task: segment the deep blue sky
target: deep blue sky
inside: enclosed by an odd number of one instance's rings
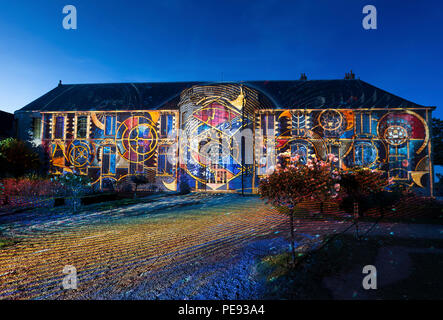
[[[409,0],[398,1],[350,0],[302,0],[280,1],[254,0],[224,0],[188,1],[170,0],[144,1],[63,0],[33,1],[26,0],[0,1],[0,109],[12,112],[22,107],[56,86],[60,79],[66,83],[172,81],[195,80],[251,80],[297,79],[304,71],[310,79],[338,79],[351,69],[363,80],[420,104],[438,106],[436,116],[443,118],[443,1]],[[378,10],[378,30],[365,31],[362,27],[362,7],[367,4],[374,4]],[[78,13],[78,30],[64,30],[62,26],[62,7],[68,4],[76,5]]]

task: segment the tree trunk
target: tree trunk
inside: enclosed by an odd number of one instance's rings
[[[293,265],[295,265],[295,258],[296,260],[295,251],[295,242],[294,225],[294,211],[296,210],[291,210],[290,213],[290,217],[291,239],[291,243],[292,261]]]
[[[357,239],[359,237],[358,232],[358,227],[359,211],[359,207],[358,202],[354,200],[354,219],[356,226],[356,235]]]
[[[359,215],[359,207],[358,202],[354,200],[353,206],[354,208],[354,219],[358,219]]]

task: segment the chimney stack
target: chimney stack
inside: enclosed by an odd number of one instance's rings
[[[298,80],[305,81],[307,80],[307,77],[305,73],[301,73],[300,79]]]
[[[345,73],[345,78],[343,79],[349,80],[353,80],[355,79],[355,75],[352,71],[351,69],[350,73]]]
[[[62,80],[59,80],[59,84],[58,85],[59,87],[62,86]]]

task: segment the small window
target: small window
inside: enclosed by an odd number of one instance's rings
[[[42,120],[41,118],[33,118],[33,122],[32,126],[33,130],[33,138],[35,139],[39,139],[41,138]]]
[[[116,117],[114,116],[106,116],[105,129],[105,135],[110,136],[111,136],[115,135]]]
[[[86,138],[87,136],[87,116],[78,116],[77,121],[77,138]]]
[[[261,115],[261,127],[263,136],[266,136],[271,134],[274,133],[274,116],[270,114],[265,114],[267,115]]]
[[[171,150],[169,150],[169,146],[165,145],[167,146],[160,146],[159,148],[157,164],[157,170],[159,174],[170,174],[170,176],[173,172],[173,166],[169,158],[167,157],[172,157]]]
[[[51,137],[50,132],[51,134],[51,125],[50,127],[52,115],[50,114],[44,114],[43,117],[43,138],[46,139],[50,139]]]
[[[63,139],[64,137],[64,117],[62,116],[58,116],[57,118],[56,116],[55,130],[55,134],[54,138],[57,139]]]
[[[161,116],[160,129],[160,135],[163,137],[167,137],[170,132],[172,131],[173,127],[173,115],[165,114]]]
[[[116,170],[116,150],[115,146],[105,146],[103,149],[102,170],[102,174],[114,174],[116,173],[115,168]]]
[[[362,133],[370,134],[370,118],[369,114],[365,114],[367,113],[363,114],[362,115]]]

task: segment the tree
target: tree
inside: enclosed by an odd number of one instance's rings
[[[276,170],[267,177],[261,180],[259,186],[259,192],[262,198],[267,200],[267,202],[275,206],[278,212],[289,215],[291,242],[292,262],[295,263],[295,251],[294,218],[296,213],[297,205],[303,201],[316,199],[320,192],[322,195],[322,199],[326,200],[327,195],[332,198],[336,195],[336,190],[337,184],[333,176],[334,170],[331,169],[331,163],[317,160],[316,158],[307,160],[306,165],[299,161],[299,157],[288,158],[287,156],[282,156]]]
[[[340,204],[340,208],[348,212],[353,213],[356,225],[357,238],[358,236],[358,218],[371,208],[376,207],[380,209],[382,215],[383,215],[385,207],[393,204],[398,199],[397,194],[388,194],[385,189],[389,185],[392,183],[392,179],[387,179],[384,177],[382,172],[365,168],[357,167],[350,170],[344,171],[340,173],[341,178],[340,182],[342,199]]]
[[[332,164],[338,162],[338,158],[332,154],[328,154],[328,162],[320,162],[319,165],[324,167],[323,170],[318,171],[318,175],[313,177],[314,181],[313,182],[311,177],[311,183],[315,184],[313,186],[316,191],[313,195],[313,200],[319,201],[320,207],[320,214],[324,214],[324,203],[330,199],[336,197],[340,189],[339,178],[340,180],[339,171],[337,168],[332,168]]]
[[[436,118],[432,118],[432,143],[433,163],[436,165],[443,165],[443,120],[438,119]]]
[[[41,164],[38,153],[27,143],[23,141],[13,138],[8,138],[0,141],[0,169],[2,175],[11,175],[15,177],[23,176],[26,173],[38,170]]]

